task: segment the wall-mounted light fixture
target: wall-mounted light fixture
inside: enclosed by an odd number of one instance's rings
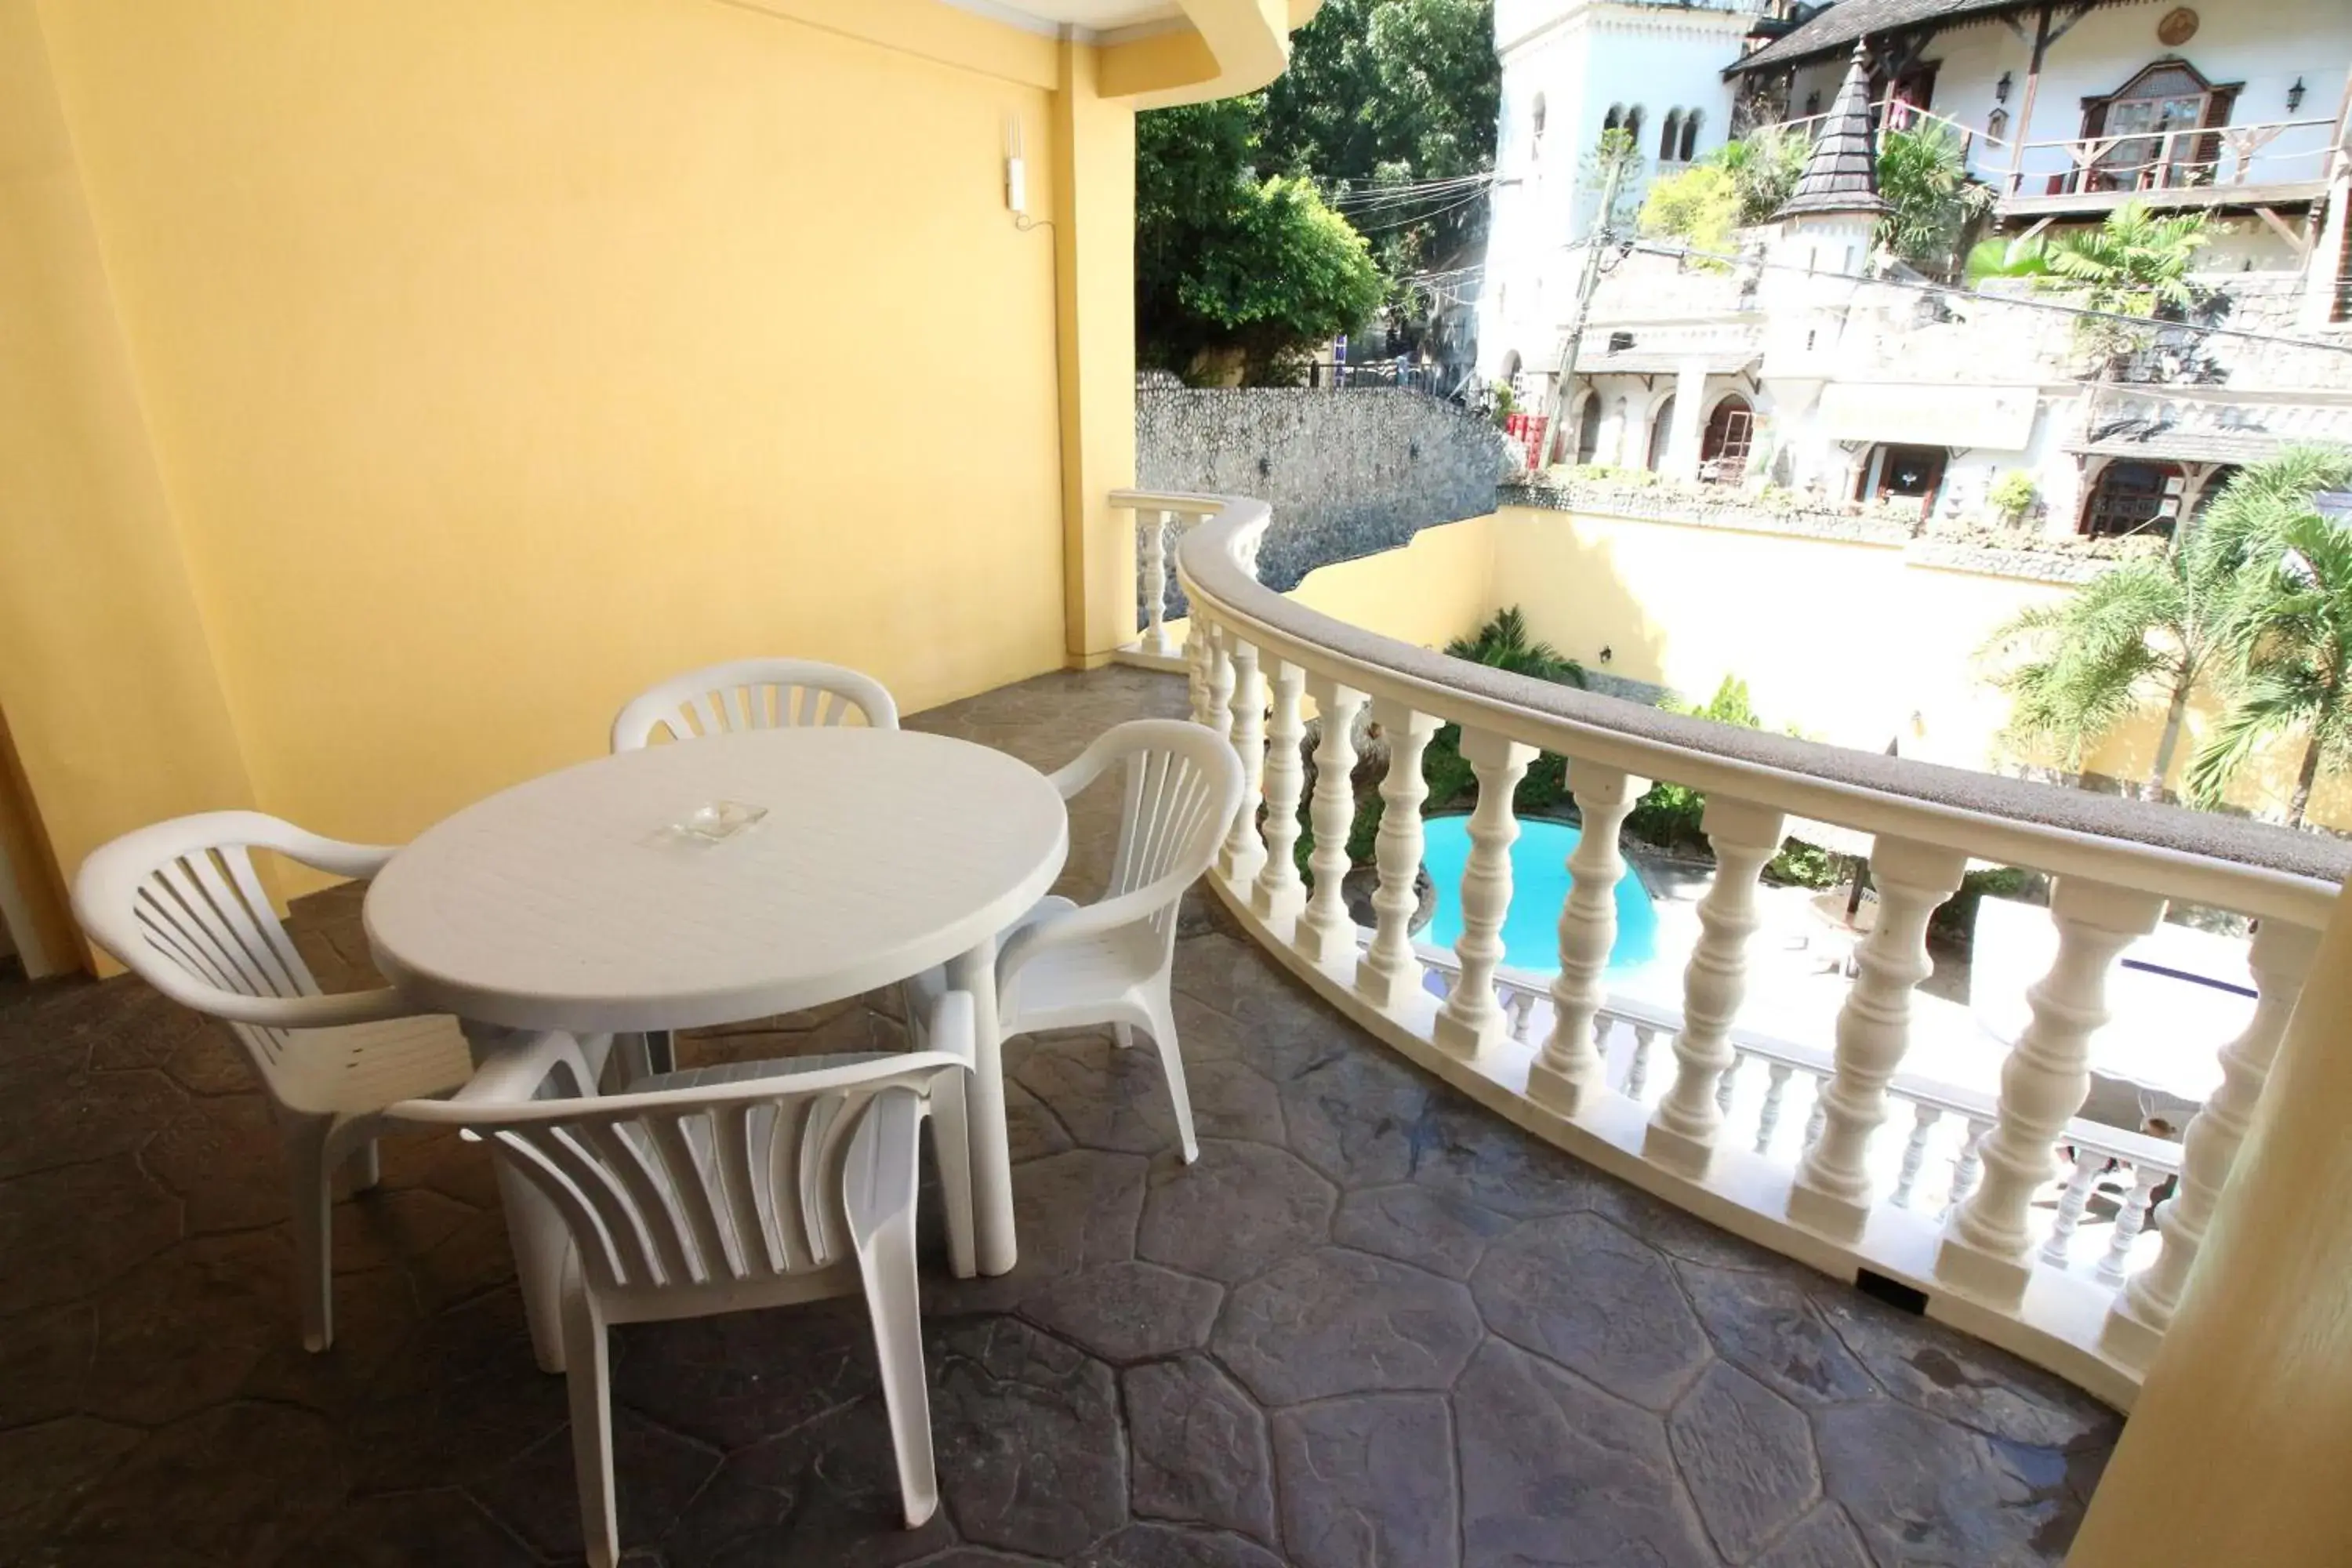
[[[1015,114],[1008,120],[1006,132],[1005,193],[1007,208],[1017,216],[1025,216],[1026,201],[1023,129],[1020,118]]]
[[[1994,92],[1997,102],[2004,104],[2009,100],[2012,88],[2012,74],[2005,69],[1994,85]]]
[[[2307,91],[2303,79],[2298,76],[2288,90],[2285,99],[2286,108],[2290,113],[2299,110]]]

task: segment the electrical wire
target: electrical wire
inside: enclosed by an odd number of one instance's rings
[[[2077,318],[2114,321],[2140,329],[2179,331],[2352,355],[2352,343],[2334,343],[2246,330],[2131,315],[2047,300],[1988,293],[1958,286],[1843,271],[1832,271],[1781,262],[1638,239],[1611,242],[1622,249],[1678,258],[1719,261],[1738,267],[1788,272],[1885,286],[1967,301],[2038,310]],[[1593,241],[1587,239],[1566,248],[1579,248]]]
[[[1412,216],[1383,224],[1366,226],[1355,226],[1359,234],[1371,234],[1428,222],[1465,206],[1480,199],[1484,194],[1483,190],[1477,190],[1444,206]]]
[[[1341,193],[1329,198],[1329,205],[1339,207],[1397,205],[1428,195],[1454,194],[1467,186],[1489,184],[1496,178],[1491,171],[1466,175],[1404,184],[1367,186]]]

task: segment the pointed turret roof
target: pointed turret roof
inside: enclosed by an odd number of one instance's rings
[[[1877,190],[1875,143],[1871,122],[1866,44],[1857,41],[1846,76],[1791,196],[1774,216],[1779,219],[1805,215],[1879,215],[1888,208]]]

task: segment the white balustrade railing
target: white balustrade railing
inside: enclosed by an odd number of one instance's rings
[[[2027,142],[2005,154],[2014,167],[1992,167],[1989,158],[1975,166],[2013,198],[2116,193],[2155,196],[2210,187],[2242,188],[2325,183],[2334,151],[2334,121],[2322,118],[2253,122],[2211,127],[2186,126],[2109,132],[2093,136]]]
[[[1307,984],[1385,1043],[1548,1140],[1717,1224],[1832,1273],[1874,1272],[1921,1291],[1929,1310],[2125,1405],[2178,1306],[2352,855],[2352,846],[2248,823],[1732,729],[1447,658],[1317,614],[1257,584],[1254,555],[1269,513],[1254,500],[1121,494],[1120,505],[1196,519],[1175,552],[1192,617],[1184,651],[1194,716],[1244,749],[1254,805],[1234,826],[1213,885],[1251,932]],[[2105,979],[2126,945],[2156,924],[2169,899],[2255,917],[2253,1018],[2221,1053],[2223,1081],[2177,1143],[2084,1120],[2089,1039],[2105,1019]],[[2029,994],[2032,1018],[2006,1056],[1998,1095],[1937,1082],[1906,1068],[1927,919],[1971,858],[2049,873],[2058,956]],[[1821,1039],[1780,1039],[1741,1023],[1759,875],[1791,816],[1832,823],[1869,837],[1879,908],[1838,1016]],[[1702,791],[1716,861],[1677,1008],[1609,991],[1620,826],[1649,779]],[[1562,755],[1584,825],[1559,917],[1559,973],[1540,978],[1504,966],[1497,933],[1512,900],[1513,789],[1538,752]],[[1413,941],[1427,742],[1451,721],[1478,781],[1456,946],[1442,951]],[[1370,931],[1357,928],[1341,893],[1354,812],[1355,731],[1366,709],[1388,744]],[[1301,755],[1307,702],[1320,721],[1310,798]],[[1304,887],[1294,861],[1302,801],[1316,841]]]
[[[1118,650],[1120,661],[1157,668],[1183,670],[1179,644],[1169,629],[1167,613],[1174,544],[1185,531],[1216,511],[1215,506],[1198,496],[1120,491],[1114,496],[1113,508],[1132,513],[1135,521],[1139,611],[1141,626],[1139,637]]]

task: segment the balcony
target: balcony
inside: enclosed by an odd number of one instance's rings
[[[901,1531],[864,1318],[814,1308],[617,1331],[623,1536],[637,1562],[1331,1564],[1517,1563],[1573,1538],[1596,1563],[1850,1562],[1933,1550],[1951,1561],[2058,1562],[2120,1425],[2102,1403],[1947,1324],[1906,1314],[1749,1238],[1720,1196],[1679,1203],[1554,1145],[1544,1114],[1445,1058],[1433,1077],[1298,979],[1225,883],[1184,925],[1176,975],[1204,1159],[1177,1166],[1157,1074],[1094,1033],[1020,1041],[1010,1055],[1022,1265],[1003,1279],[951,1282],[935,1236],[925,1265],[932,1405],[946,1508],[919,1534]],[[488,1156],[454,1138],[387,1141],[383,1190],[341,1204],[335,1219],[341,1334],[329,1353],[307,1356],[294,1332],[278,1143],[228,1038],[126,978],[0,992],[11,1091],[0,1111],[0,1231],[16,1260],[0,1289],[11,1331],[0,1556],[49,1561],[515,1563],[578,1558],[562,1383],[534,1372]],[[1186,688],[1168,676],[1118,669],[1031,679],[912,721],[1056,765],[1112,721],[1184,710]],[[851,1005],[684,1041],[698,1061],[891,1046],[902,1037],[889,1007]],[[329,890],[299,907],[299,943],[328,984],[357,982],[366,950],[352,891]],[[1073,817],[1073,885],[1100,870],[1111,822]]]
[[[2336,153],[2333,120],[2307,118],[2201,128],[2178,127],[2140,133],[2108,134],[2008,145],[1982,137],[1969,151],[1971,170],[2000,193],[1999,211],[2003,217],[2096,216],[2133,200],[2161,208],[2263,208],[2306,205],[2325,195]]]
[[[1760,1245],[1844,1279],[1893,1280],[1941,1317],[2126,1407],[2166,1331],[2351,854],[2340,844],[2235,821],[1730,729],[1449,660],[1317,613],[1256,586],[1248,563],[1267,513],[1258,503],[1137,496],[1138,509],[1190,521],[1178,548],[1196,718],[1228,731],[1252,764],[1266,816],[1237,821],[1215,889],[1230,911],[1286,969],[1402,1056],[1580,1160]],[[2197,1042],[2221,1053],[2221,1083],[2177,1144],[2081,1120],[2092,1036],[2106,1019],[2108,977],[2126,947],[2154,931],[2169,899],[2254,916],[2254,1001],[2237,1037]],[[2053,952],[1992,1093],[1968,1095],[1913,1067],[1915,990],[1927,973],[1923,929],[1973,858],[2052,874]],[[1747,1013],[1759,872],[1795,818],[1832,825],[1866,846],[1882,901],[1843,1001],[1811,1037],[1792,1037]],[[1610,984],[1620,824],[1653,779],[1701,790],[1716,859],[1677,998],[1626,997]],[[1542,982],[1505,966],[1498,934],[1512,898],[1513,790],[1538,750],[1563,756],[1583,826],[1559,923],[1558,978]],[[1454,723],[1479,784],[1454,950],[1434,953],[1412,941],[1412,877],[1423,856],[1420,748],[1439,723]],[[1353,724],[1322,725],[1309,814],[1318,843],[1311,891],[1295,868],[1303,694],[1326,718],[1366,709],[1389,742],[1372,931],[1360,930],[1342,902]],[[2082,1194],[2112,1172],[2131,1173],[2106,1246],[2081,1247]],[[2147,1196],[2177,1186],[2147,1229]],[[1809,1100],[1808,1126],[1793,1139],[1785,1125]]]

